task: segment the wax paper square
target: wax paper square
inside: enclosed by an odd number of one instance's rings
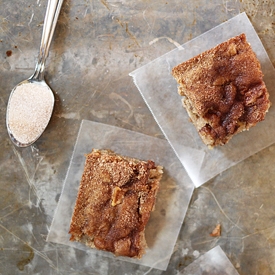
[[[194,185],[169,144],[166,140],[153,137],[109,125],[83,120],[81,124],[61,195],[59,201],[47,239],[47,241],[63,244],[86,251],[92,255],[98,255],[115,258],[111,253],[90,248],[80,243],[69,241],[70,235],[68,234],[71,218],[77,195],[79,185],[84,167],[85,159],[85,154],[89,153],[93,148],[100,149],[110,149],[119,154],[145,160],[151,159],[157,164],[164,167],[164,172],[156,202],[155,208],[146,227],[145,234],[148,246],[146,253],[141,259],[133,259],[125,257],[117,257],[117,259],[151,267],[162,270],[166,269],[172,253],[194,189]]]
[[[220,246],[216,246],[216,247],[207,252],[185,268],[180,274],[185,275],[222,275],[240,275],[239,274],[230,261]]]
[[[270,94],[270,98],[271,102],[275,103],[275,70],[257,34],[245,13],[241,13],[218,26],[147,64],[131,73],[133,80],[160,127],[185,168],[196,187],[200,186],[223,171],[272,144],[275,142],[275,109],[272,105],[266,116],[265,121],[259,123],[248,131],[243,132],[237,135],[224,146],[217,147],[211,150],[202,142],[194,126],[190,121],[186,111],[182,106],[181,99],[177,91],[177,83],[170,73],[173,67],[225,41],[230,38],[245,32],[248,42],[249,42],[261,63],[265,83]]]

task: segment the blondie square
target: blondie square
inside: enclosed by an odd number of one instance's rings
[[[70,226],[71,241],[79,241],[91,247],[111,252],[117,256],[123,256],[141,258],[147,248],[144,231],[151,212],[154,208],[156,197],[159,187],[159,182],[162,176],[163,171],[161,166],[156,166],[152,160],[144,161],[119,155],[109,150],[100,150],[94,149],[86,157],[85,165]]]
[[[269,95],[263,79],[260,63],[247,40],[245,34],[240,34],[193,58],[176,66],[172,69],[172,73],[178,84],[178,93],[183,97],[182,102],[191,120],[195,126],[201,138],[206,145],[211,148],[217,145],[225,145],[233,136],[242,131],[247,130],[264,119],[267,112],[270,106]]]

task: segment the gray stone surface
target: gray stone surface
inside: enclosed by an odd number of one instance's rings
[[[14,1],[0,0],[0,134],[0,274],[177,274],[199,256],[217,245],[221,247],[240,274],[275,274],[274,254],[275,250],[274,188],[275,176],[274,166],[275,146],[271,146],[224,172],[201,187],[195,190],[167,271],[156,270],[114,259],[91,257],[83,251],[45,241],[63,185],[81,120],[85,119],[117,126],[161,138],[163,135],[128,74],[134,70],[235,15],[240,11],[246,11],[261,39],[274,65],[275,61],[274,32],[274,1],[230,1],[198,0],[194,1],[176,0],[167,1],[159,0],[90,0],[80,1],[65,0],[63,6],[46,65],[46,80],[55,92],[56,102],[53,116],[47,129],[40,139],[31,147],[23,149],[15,148],[7,136],[5,124],[6,107],[10,91],[20,81],[30,76],[33,72],[38,52],[47,0],[18,0]],[[222,225],[222,237],[214,238],[209,235],[218,222]]]

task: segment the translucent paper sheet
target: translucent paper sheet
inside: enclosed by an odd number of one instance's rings
[[[262,44],[248,18],[245,13],[241,13],[224,23],[192,40],[131,73],[133,80],[162,130],[197,188],[198,187],[221,172],[270,145],[275,142],[275,109],[273,105],[268,113],[265,121],[260,123],[249,131],[243,132],[235,136],[227,145],[210,150],[202,142],[195,128],[189,120],[186,110],[182,107],[181,98],[177,92],[177,83],[170,73],[173,67],[222,42],[234,36],[245,33],[250,44],[260,60],[265,81],[274,105],[275,99],[275,72],[271,62]]]
[[[220,246],[217,246],[198,258],[191,264],[184,269],[180,274],[185,275],[236,275],[240,275],[239,274],[234,267],[227,257],[223,250],[222,250]]]
[[[72,214],[84,166],[85,158],[85,154],[89,153],[93,148],[102,149],[110,149],[118,153],[123,155],[146,160],[149,159],[164,167],[164,173],[157,199],[155,210],[152,214],[146,228],[146,238],[148,246],[148,250],[141,260],[119,257],[117,259],[131,262],[163,270],[167,268],[178,234],[185,216],[194,187],[185,170],[167,141],[127,130],[99,123],[83,120],[79,132],[70,164],[59,201],[47,239],[47,241],[68,245],[91,253],[91,257],[98,255],[113,257],[111,253],[89,248],[77,242],[70,242],[68,232]]]

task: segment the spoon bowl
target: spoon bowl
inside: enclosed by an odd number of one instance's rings
[[[38,59],[34,73],[30,78],[21,82],[12,89],[7,106],[6,121],[7,130],[10,138],[15,145],[19,147],[26,147],[32,144],[42,135],[48,124],[52,115],[55,99],[52,91],[45,81],[44,76],[44,72],[45,64],[52,38],[63,1],[64,0],[48,0],[48,2],[45,16],[41,41]]]
[[[21,82],[12,90],[8,104],[6,120],[7,130],[10,138],[15,145],[19,147],[27,147],[36,141],[41,135],[43,133],[49,122],[53,111],[55,101],[53,92],[44,80],[40,81],[28,79]]]

